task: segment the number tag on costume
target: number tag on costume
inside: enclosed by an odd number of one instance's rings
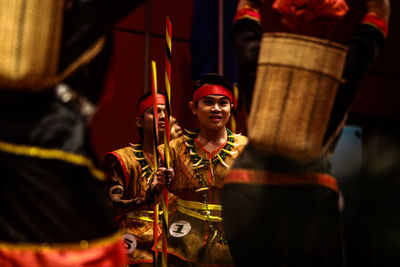
[[[185,236],[190,232],[191,228],[191,224],[187,221],[183,220],[180,220],[173,223],[172,224],[169,229],[169,233],[174,237],[180,238]]]
[[[124,241],[124,245],[126,249],[128,254],[132,253],[136,248],[137,244],[137,242],[135,236],[131,234],[127,233],[125,234],[123,234]]]

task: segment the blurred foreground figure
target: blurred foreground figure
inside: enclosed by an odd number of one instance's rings
[[[349,8],[344,1],[326,1],[282,0],[275,2],[273,6],[282,16],[282,22],[290,29],[290,33],[267,33],[262,36],[259,11],[261,1],[240,1],[234,26],[233,37],[240,71],[241,87],[245,87],[247,100],[251,105],[248,129],[249,142],[231,169],[221,193],[224,224],[232,255],[237,266],[344,266],[339,202],[339,191],[335,178],[330,175],[329,157],[345,121],[347,112],[362,78],[383,47],[390,10],[389,0],[366,0],[367,13],[346,46],[329,41],[327,37]]]
[[[88,138],[87,124],[95,110],[95,104],[99,99],[110,53],[109,27],[138,5],[140,1],[114,1],[92,0],[86,1],[26,0],[6,1],[0,0],[0,167],[2,171],[0,182],[0,266],[122,266],[127,262],[121,237],[118,233],[103,184],[104,174],[99,168]]]

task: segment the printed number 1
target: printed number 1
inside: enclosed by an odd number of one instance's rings
[[[183,224],[176,224],[177,228],[174,232],[173,230],[174,233],[183,234],[184,234],[182,231],[182,230],[184,226]]]

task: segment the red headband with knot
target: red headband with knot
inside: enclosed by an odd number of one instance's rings
[[[149,96],[140,101],[138,108],[139,116],[142,116],[146,109],[153,106],[153,97],[154,96],[150,95]],[[159,105],[165,105],[165,96],[161,94],[157,94],[156,97],[156,104]]]
[[[219,85],[205,85],[195,90],[193,94],[192,101],[195,102],[204,97],[208,95],[222,95],[227,97],[230,101],[236,108],[236,103],[233,102],[232,92],[228,89],[223,86]]]

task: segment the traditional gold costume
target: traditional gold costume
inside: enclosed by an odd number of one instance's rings
[[[124,193],[121,199],[129,200],[130,198],[134,200],[128,212],[126,207],[122,208],[116,207],[114,209],[123,235],[125,239],[125,246],[129,252],[129,264],[146,263],[152,263],[154,255],[152,248],[154,240],[154,210],[151,206],[152,203],[148,203],[145,198],[147,190],[151,181],[153,172],[153,163],[151,159],[142,149],[142,144],[132,144],[131,146],[125,147],[108,153],[105,158],[105,164],[118,175],[113,175],[113,179],[118,179],[120,183],[124,185]],[[174,197],[170,193],[170,200],[172,201]],[[161,223],[158,228],[161,229]],[[160,229],[156,232],[160,233]]]
[[[197,140],[198,130],[181,137],[170,142],[171,166],[174,170],[175,176],[168,190],[178,197],[176,203],[176,210],[170,213],[169,218],[168,241],[168,252],[188,262],[193,262],[202,266],[234,266],[224,234],[221,215],[221,209],[219,193],[230,167],[243,149],[247,142],[247,138],[238,134],[233,134],[227,129],[228,136],[224,145],[211,153],[207,152]],[[161,242],[157,248],[161,248]]]

